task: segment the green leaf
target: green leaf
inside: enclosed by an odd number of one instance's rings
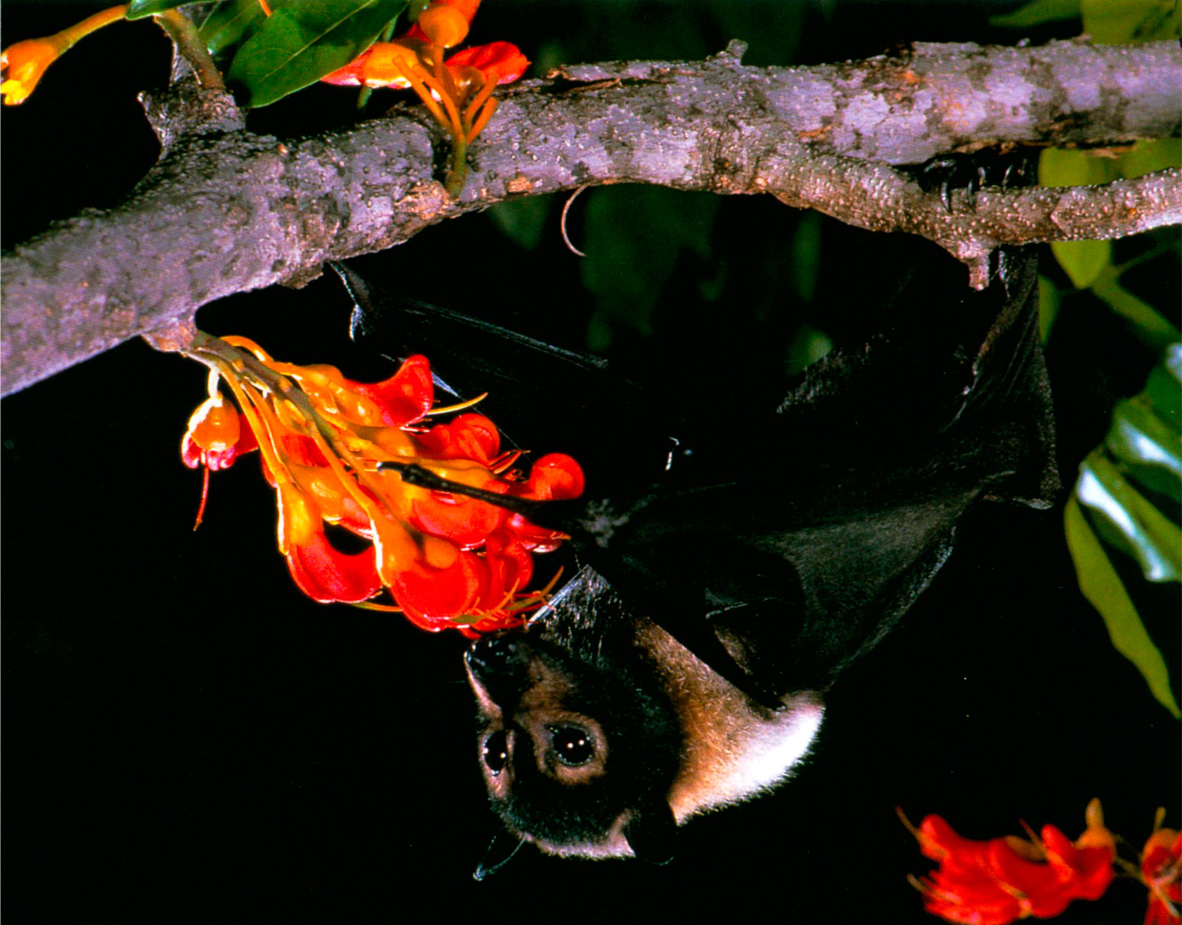
[[[1175,0],[1080,0],[1083,31],[1091,36],[1092,41],[1098,44],[1118,44],[1176,37],[1176,27],[1173,23]]]
[[[1112,426],[1106,438],[1106,445],[1116,458],[1123,462],[1132,464],[1161,466],[1182,481],[1182,446],[1178,446],[1179,432],[1177,425],[1171,426],[1169,422],[1155,413],[1150,403],[1143,399],[1120,401],[1114,414]]]
[[[129,20],[133,20],[161,13],[193,2],[193,0],[133,0],[129,4],[124,17]]]
[[[1182,138],[1163,138],[1161,139],[1143,139],[1137,142],[1132,149],[1123,154],[1117,161],[1121,175],[1126,178],[1135,178],[1151,172],[1182,166]]]
[[[1152,306],[1124,288],[1119,281],[1120,267],[1104,266],[1090,281],[1091,293],[1106,303],[1115,312],[1133,322],[1138,337],[1156,350],[1161,350],[1177,340],[1182,333]],[[1059,257],[1059,252],[1052,244],[1053,252]],[[1070,242],[1075,243],[1102,243],[1098,242]]]
[[[1112,242],[1107,240],[1099,241],[1085,240],[1087,241],[1052,242],[1051,247],[1054,255],[1076,289],[1088,289],[1112,263]]]
[[[1182,718],[1182,713],[1170,690],[1168,668],[1160,650],[1154,645],[1144,624],[1098,539],[1092,531],[1077,501],[1073,497],[1067,504],[1065,512],[1065,530],[1068,546],[1074,562],[1081,591],[1103,618],[1115,648],[1131,661],[1145,678],[1152,693],[1176,718]]]
[[[216,56],[223,51],[236,45],[249,33],[262,24],[266,17],[257,0],[234,0],[219,4],[199,27],[199,35],[211,55]]]
[[[1024,28],[1067,19],[1078,18],[1080,14],[1080,0],[1034,0],[1011,13],[991,17],[989,21],[991,25],[1004,28]]]
[[[385,29],[406,7],[407,0],[292,0],[272,14],[258,30],[238,49],[226,78],[246,90],[245,106],[255,108],[266,106],[316,81],[353,60],[377,40]]]
[[[1168,420],[1177,428],[1182,426],[1182,344],[1172,344],[1166,349],[1162,362],[1157,365],[1150,374],[1145,393],[1155,412]]]
[[[1156,582],[1177,581],[1182,577],[1182,531],[1132,487],[1121,472],[1099,451],[1093,451],[1080,466],[1080,476],[1075,489],[1075,497],[1100,519],[1104,537],[1136,558],[1146,579]]]
[[[1040,155],[1038,168],[1040,185],[1050,187],[1095,185],[1110,182],[1119,176],[1113,160],[1090,155],[1083,151],[1071,149],[1048,148]]]

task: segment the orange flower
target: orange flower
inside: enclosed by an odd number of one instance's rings
[[[448,181],[449,192],[457,195],[465,173],[466,149],[486,126],[498,104],[491,95],[496,86],[519,79],[530,63],[517,47],[505,41],[465,49],[444,61],[444,50],[461,43],[467,35],[469,25],[479,6],[479,0],[435,0],[404,35],[391,42],[377,42],[350,64],[321,79],[325,82],[340,85],[413,89],[435,118],[451,134],[456,162]]]
[[[415,426],[433,410],[433,377],[426,357],[410,357],[390,379],[370,384],[348,380],[333,366],[298,366],[276,362],[252,342],[237,337],[221,341],[201,335],[191,355],[211,366],[210,398],[194,414],[181,449],[185,464],[210,470],[226,467],[247,449],[261,449],[265,477],[276,490],[278,502],[278,544],[296,584],[313,600],[400,610],[415,623],[431,631],[458,626],[467,634],[522,624],[522,614],[541,603],[542,596],[524,591],[533,574],[532,553],[553,550],[566,536],[540,527],[492,502],[406,483],[397,466],[422,466],[449,483],[493,493],[539,499],[576,497],[583,489],[582,473],[574,459],[556,454],[540,458],[525,479],[512,468],[520,453],[500,454],[498,429],[487,417],[469,413],[424,431]],[[334,527],[356,535],[367,548],[349,554],[333,546]],[[216,389],[222,379],[233,389],[241,414]],[[396,607],[369,603],[384,587],[391,593]]]
[[[5,105],[18,105],[24,102],[32,92],[50,65],[83,37],[104,26],[124,18],[127,8],[126,4],[107,9],[85,19],[76,25],[50,36],[17,42],[0,52],[0,94]]]
[[[1104,826],[1098,799],[1087,806],[1087,830],[1073,844],[1056,826],[1044,825],[1039,838],[1030,833],[1030,840],[1010,836],[981,842],[960,837],[940,816],[928,815],[915,831],[923,855],[939,862],[939,867],[932,875],[912,881],[924,893],[924,909],[949,921],[969,925],[1004,925],[1031,916],[1046,918],[1060,914],[1073,899],[1099,899],[1114,877],[1115,839]]]

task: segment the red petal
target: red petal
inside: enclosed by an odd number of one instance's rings
[[[312,438],[296,434],[283,434],[280,439],[281,452],[286,462],[296,465],[312,467],[328,467],[328,462],[321,451]]]
[[[487,572],[481,559],[471,552],[460,552],[453,564],[444,569],[435,569],[422,565],[417,565],[400,573],[391,590],[398,604],[413,621],[430,629],[445,628],[441,621],[454,617],[464,616],[472,609],[487,579]]]
[[[479,603],[482,608],[489,609],[502,606],[506,595],[522,590],[529,584],[533,574],[533,558],[527,548],[502,531],[489,537],[485,552],[485,562],[489,572],[489,579],[485,594]]]
[[[494,423],[483,415],[468,413],[459,416],[448,424],[440,424],[416,438],[424,450],[424,455],[439,459],[471,459],[487,467],[499,454],[499,433]]]
[[[434,386],[428,358],[417,354],[407,359],[393,377],[381,382],[368,384],[345,379],[344,383],[349,390],[371,399],[382,408],[384,426],[401,427],[417,422],[427,413],[434,401]]]
[[[513,493],[540,500],[558,500],[575,498],[581,495],[586,484],[581,468],[574,459],[564,454],[548,454],[539,458],[531,467],[529,479],[524,486],[524,491]]]
[[[521,77],[530,63],[516,46],[511,43],[501,41],[473,47],[459,52],[447,59],[445,63],[449,69],[470,66],[475,67],[481,71],[486,80],[493,80],[498,84],[509,83]]]
[[[486,502],[448,493],[432,492],[429,498],[412,502],[409,519],[412,525],[421,532],[447,539],[462,547],[471,548],[483,543],[490,533],[498,527],[507,515],[506,511]]]
[[[376,566],[375,555],[372,549],[356,554],[342,553],[331,546],[322,531],[316,531],[310,541],[297,545],[293,544],[286,558],[293,578],[302,591],[314,600],[323,603],[339,602],[358,603],[373,597],[381,588]]]
[[[366,51],[347,65],[321,78],[321,82],[337,85],[350,86],[359,86],[363,84],[362,69],[370,56],[372,49]]]
[[[195,469],[202,464],[204,456],[204,450],[199,446],[193,440],[190,434],[186,432],[183,437],[181,450],[182,460],[185,465],[190,468]]]

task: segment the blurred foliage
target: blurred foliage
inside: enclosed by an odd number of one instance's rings
[[[1177,234],[1123,262],[1116,262],[1113,241],[1056,242],[1050,248],[1070,284],[1060,287],[1044,276],[1040,281],[1041,308],[1040,327],[1045,341],[1051,336],[1057,319],[1085,292],[1124,320],[1130,333],[1161,358],[1140,395],[1116,401],[1105,441],[1085,456],[1065,514],[1066,537],[1081,590],[1104,619],[1115,647],[1138,667],[1154,696],[1177,717],[1182,718],[1171,684],[1169,668],[1155,637],[1168,636],[1168,627],[1153,624],[1164,616],[1136,603],[1140,582],[1177,585],[1182,575],[1182,431],[1178,423],[1182,381],[1182,333],[1161,307],[1129,290],[1122,278],[1141,265],[1168,263],[1160,258],[1179,253]],[[1174,0],[1036,0],[1013,13],[995,18],[993,24],[1022,29],[1054,20],[1079,20],[1081,30],[1098,43],[1125,43],[1179,37],[1180,5]],[[1121,151],[1046,150],[1040,157],[1039,178],[1043,186],[1074,186],[1103,184],[1182,164],[1182,139],[1147,140]],[[1164,618],[1176,621],[1176,612]]]
[[[1102,44],[1116,44],[1177,36],[1182,18],[1177,0],[1034,0],[1016,11],[994,17],[991,21],[994,25],[1017,29],[1021,29],[1058,21],[1079,20],[1082,31],[1090,36],[1094,42]]]

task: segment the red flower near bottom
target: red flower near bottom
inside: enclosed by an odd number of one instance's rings
[[[1149,887],[1150,895],[1145,925],[1179,925],[1182,902],[1182,833],[1171,829],[1160,828],[1151,835],[1146,844],[1142,855],[1141,874],[1143,882]]]
[[[1102,895],[1114,878],[1115,839],[1103,825],[1099,801],[1094,799],[1087,809],[1088,828],[1079,839],[1072,843],[1056,826],[1043,826],[1040,838],[1023,839],[1011,836],[981,842],[960,837],[940,816],[928,815],[915,833],[924,856],[940,862],[933,874],[913,881],[923,893],[926,910],[949,921],[966,925],[1004,925],[1026,917],[1048,918],[1061,914],[1073,899],[1095,900]]]

